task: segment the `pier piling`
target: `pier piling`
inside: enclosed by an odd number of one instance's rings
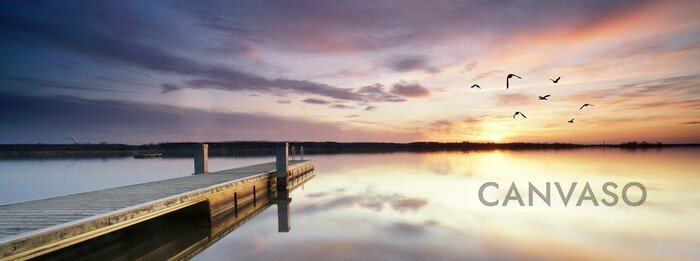
[[[194,174],[198,174],[207,173],[208,171],[208,144],[196,144],[194,147]]]
[[[283,144],[278,144],[276,147],[276,171],[275,176],[279,178],[282,177],[286,178],[288,174],[288,143],[281,143]]]

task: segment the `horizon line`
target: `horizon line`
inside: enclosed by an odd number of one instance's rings
[[[171,141],[144,143],[137,144],[125,143],[115,143],[105,142],[93,143],[89,142],[75,143],[0,143],[0,146],[45,145],[49,146],[66,145],[115,145],[140,146],[174,144],[212,144],[235,143],[327,143],[350,144],[377,144],[400,145],[423,144],[451,145],[462,144],[487,145],[562,145],[585,146],[609,146],[632,145],[647,145],[651,146],[660,145],[693,145],[700,146],[699,142],[681,143],[669,143],[641,141],[632,141],[613,143],[584,143],[562,142],[484,142],[462,141],[445,142],[443,141],[423,141],[401,142],[364,141],[282,141],[260,140],[235,140],[231,141]]]

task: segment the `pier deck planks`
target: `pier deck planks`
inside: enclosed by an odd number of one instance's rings
[[[176,206],[190,198],[202,201],[202,197],[206,198],[206,194],[219,189],[225,189],[224,184],[227,188],[246,181],[261,178],[267,178],[275,172],[275,162],[261,164],[208,173],[107,189],[56,197],[10,204],[0,205],[0,259],[9,256],[4,251],[17,247],[18,240],[22,240],[43,234],[90,222],[94,220],[110,220],[108,225],[112,225],[111,215],[114,215],[114,223],[126,221],[131,217],[135,218],[141,215],[149,215],[149,205],[153,205],[153,211],[167,212],[167,206]],[[300,168],[313,168],[313,162],[304,160],[289,160],[289,171]],[[100,229],[104,227],[101,222],[95,229]],[[83,228],[80,233],[85,233]]]

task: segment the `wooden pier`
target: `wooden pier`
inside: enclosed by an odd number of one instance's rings
[[[0,205],[0,260],[27,259],[40,256],[112,232],[173,212],[195,214],[205,213],[210,221],[233,211],[239,211],[240,206],[255,204],[259,197],[268,196],[274,191],[277,197],[288,204],[288,189],[293,185],[295,180],[312,175],[315,167],[313,161],[305,160],[288,160],[287,144],[277,149],[277,161],[268,163],[214,172],[209,172],[183,177],[70,195],[5,205]],[[205,153],[194,153],[205,159],[194,160],[201,165],[195,164],[195,173],[206,168],[207,157],[206,146],[199,146]]]

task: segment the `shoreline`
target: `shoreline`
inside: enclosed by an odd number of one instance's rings
[[[700,148],[700,144],[672,144],[650,143],[591,144],[555,143],[471,143],[467,142],[455,143],[422,142],[406,143],[376,143],[372,142],[352,143],[330,142],[289,142],[290,147],[295,146],[299,155],[299,147],[303,146],[306,155],[335,154],[411,153],[445,152],[464,151],[505,150],[515,151],[538,150],[567,150],[591,148],[605,148],[629,150],[643,150],[669,148]],[[194,142],[184,142],[182,143],[168,143],[137,145],[113,144],[0,144],[0,159],[32,158],[37,159],[48,158],[111,158],[132,157],[139,154],[161,154],[165,158],[183,158],[192,157]],[[262,157],[274,155],[274,146],[277,142],[208,142],[210,157]]]

